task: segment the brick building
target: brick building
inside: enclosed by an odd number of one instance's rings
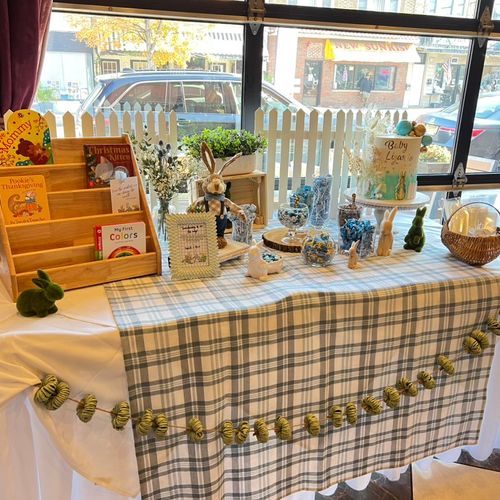
[[[293,80],[293,87],[289,87],[289,93],[307,106],[316,107],[347,108],[360,108],[363,103],[358,84],[362,77],[370,75],[373,88],[368,102],[379,108],[389,108],[400,107],[405,104],[406,92],[412,77],[413,66],[422,63],[416,48],[418,37],[410,37],[338,32],[334,33],[316,30],[284,30],[280,28],[268,31],[267,45],[269,57],[266,74],[266,78],[283,89],[283,82]],[[287,56],[283,57],[283,50],[287,50]]]

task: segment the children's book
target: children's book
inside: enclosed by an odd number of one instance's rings
[[[43,175],[26,175],[24,176],[0,177],[0,203],[6,225],[49,220],[50,216],[45,179]]]
[[[117,213],[133,211],[140,211],[140,203],[138,183],[138,177],[129,177],[124,179],[112,179],[110,182],[111,194],[112,212]]]
[[[21,109],[11,114],[6,123],[6,131],[0,131],[0,167],[7,167],[33,165],[41,165],[53,163],[52,145],[50,135],[49,127],[46,121],[40,114],[33,110]]]
[[[132,152],[130,146],[126,144],[108,144],[106,145],[84,145],[84,155],[87,168],[88,187],[92,188],[109,187],[111,179],[125,179],[134,175],[132,163]]]
[[[130,222],[132,223],[101,225],[95,226],[94,231],[95,245],[96,251],[95,255],[97,260],[109,259],[142,254],[146,252],[146,230],[144,222]]]

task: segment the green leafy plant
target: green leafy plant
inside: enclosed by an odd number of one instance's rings
[[[183,137],[181,148],[188,154],[193,157],[199,159],[201,150],[201,143],[206,142],[212,151],[215,158],[224,158],[231,157],[240,152],[244,155],[249,155],[258,152],[263,152],[267,146],[267,140],[259,134],[253,134],[245,130],[223,129],[221,126],[214,129],[205,129],[201,133]]]
[[[57,99],[57,94],[55,89],[48,87],[39,86],[36,96],[37,103],[38,102],[51,102]]]
[[[426,152],[420,153],[419,160],[423,162],[450,163],[451,159],[451,155],[450,151],[446,148],[441,146],[435,145],[429,145]]]

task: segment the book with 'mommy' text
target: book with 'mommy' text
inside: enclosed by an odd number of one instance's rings
[[[94,234],[96,254],[96,260],[100,260],[116,258],[142,254],[146,252],[146,228],[144,222],[129,222],[131,223],[100,225],[94,227]]]

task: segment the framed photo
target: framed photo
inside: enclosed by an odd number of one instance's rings
[[[214,215],[210,213],[190,213],[188,214],[174,214],[166,216],[169,245],[171,272],[172,279],[176,280],[201,278],[206,277],[217,277],[220,273],[216,232],[216,224]]]

